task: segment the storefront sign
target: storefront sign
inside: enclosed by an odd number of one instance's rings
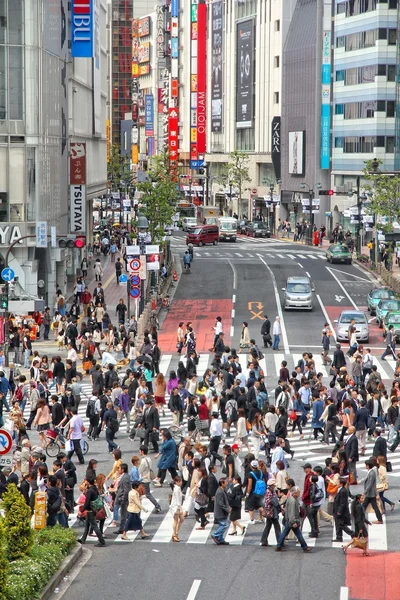
[[[70,218],[71,224],[70,229],[71,233],[79,233],[86,234],[86,185],[70,185],[70,212],[71,210]]]
[[[271,156],[275,174],[276,179],[281,179],[281,116],[273,117],[271,131]]]
[[[70,184],[86,184],[86,143],[73,143],[73,141],[70,145]]]
[[[75,58],[90,58],[94,56],[93,31],[94,24],[93,11],[93,0],[72,0],[71,13],[71,55]]]
[[[147,94],[145,97],[145,130],[146,136],[154,136],[154,96],[151,94]]]
[[[323,33],[322,66],[322,78],[321,82],[322,86],[321,95],[321,136],[320,159],[320,169],[330,169],[330,137],[331,115],[331,31],[326,29]]]
[[[46,526],[46,514],[47,516],[46,501],[47,497],[45,492],[35,492],[34,515],[34,529],[44,529]]]
[[[144,18],[139,20],[138,23],[138,37],[144,37],[150,35],[150,26],[151,22],[150,17],[146,17]]]

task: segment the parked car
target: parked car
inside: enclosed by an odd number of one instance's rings
[[[204,225],[202,226],[198,226],[193,230],[189,232],[186,238],[186,242],[187,246],[190,243],[194,245],[201,246],[208,244],[212,244],[217,245],[219,240],[219,230],[218,226],[214,225]]]
[[[400,343],[400,309],[395,311],[389,311],[384,318],[383,325],[383,337],[386,337],[388,330],[390,325],[393,325],[394,329],[393,328],[393,333],[396,343]]]
[[[378,304],[376,308],[376,320],[380,328],[384,327],[383,326],[383,322],[385,317],[389,311],[400,311],[400,299],[381,299]]]
[[[247,224],[251,221],[247,220],[240,220],[242,221],[238,221],[238,223],[237,228],[239,233],[244,234],[246,233],[246,228]]]
[[[335,320],[336,325],[336,337],[338,342],[348,341],[348,329],[351,322],[354,318],[354,325],[356,328],[356,339],[360,342],[368,343],[369,339],[369,326],[367,318],[364,312],[356,310],[345,310],[341,312],[338,320]]]
[[[326,251],[326,260],[332,264],[335,262],[340,263],[352,264],[352,256],[347,246],[343,244],[332,244]]]
[[[292,276],[287,279],[286,285],[283,289],[284,293],[284,299],[283,306],[285,310],[293,308],[294,309],[300,309],[313,310],[313,292],[315,291],[311,284],[310,279],[305,276]]]
[[[368,295],[367,302],[368,309],[372,316],[376,313],[376,309],[381,299],[395,299],[396,295],[394,291],[387,287],[381,287],[379,288],[375,288],[370,291]]]
[[[267,233],[269,232],[268,228],[265,223],[256,221],[257,222],[247,222],[247,225],[245,227],[245,233],[247,236],[254,237],[267,237]]]
[[[194,217],[184,217],[182,221],[182,230],[187,232],[196,228],[197,226],[197,219]]]

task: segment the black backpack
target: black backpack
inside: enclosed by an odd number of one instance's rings
[[[119,429],[119,423],[117,419],[115,418],[110,418],[108,423],[108,427],[112,433],[117,433]]]
[[[91,399],[89,399],[87,406],[86,413],[86,417],[89,418],[95,416],[95,405],[96,401]]]

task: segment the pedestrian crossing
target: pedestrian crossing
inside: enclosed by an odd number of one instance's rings
[[[154,507],[146,497],[142,501],[143,506],[147,512],[141,511],[141,518],[144,530],[149,536],[143,543],[154,545],[172,543],[173,516],[161,500],[162,513],[154,513]],[[231,546],[260,546],[262,533],[264,528],[264,521],[251,524],[249,514],[242,509],[240,522],[245,528],[244,535],[237,527],[237,535],[230,535],[233,531],[233,524],[230,525],[225,538]],[[215,527],[213,523],[213,514],[208,515],[209,522],[203,530],[199,530],[194,514],[189,514],[182,524],[179,535],[182,544],[214,545],[211,535]],[[341,549],[342,543],[333,541],[336,536],[335,527],[321,519],[320,526],[320,535],[317,539],[308,537],[311,531],[309,522],[306,518],[301,529],[307,545],[317,550],[326,548]],[[368,527],[369,537],[369,550],[386,551],[388,547],[387,542],[387,524],[385,515],[383,515],[383,525],[374,524]],[[128,544],[137,540],[141,542],[139,531],[127,531],[127,540],[123,540],[121,535],[114,535],[115,528],[111,526],[113,518],[107,518],[104,525],[104,533],[107,544]],[[69,526],[78,533],[83,528],[78,522],[76,513],[70,516]],[[274,529],[271,529],[268,539],[269,546],[275,547],[277,542]],[[289,548],[299,547],[297,540],[289,540],[287,542]],[[93,544],[97,542],[97,537],[89,536],[85,543]],[[343,537],[343,545],[351,540],[344,532]],[[282,514],[279,518],[282,531]]]
[[[297,262],[299,259],[304,260],[321,260],[326,261],[325,255],[317,252],[313,253],[309,252],[299,253],[292,252],[288,253],[278,252],[274,252],[273,249],[268,249],[268,251],[264,248],[257,249],[257,253],[252,252],[245,248],[240,251],[215,250],[211,251],[202,248],[199,253],[196,248],[194,259],[218,258],[241,259],[258,258],[258,254],[264,257],[275,259],[279,258],[282,259],[289,259]]]

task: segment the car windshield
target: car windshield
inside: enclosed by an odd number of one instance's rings
[[[400,310],[400,301],[398,300],[381,300],[379,303],[379,309],[384,310]]]
[[[343,245],[339,246],[335,246],[332,248],[332,252],[335,253],[347,253],[349,252],[347,247]]]
[[[399,324],[400,322],[400,314],[389,314],[388,317],[388,322],[391,324],[396,323],[394,324]]]
[[[266,227],[264,223],[260,222],[257,222],[253,223],[254,230],[255,229],[266,229]]]
[[[232,231],[236,230],[236,223],[230,222],[220,222],[220,229],[224,231]]]
[[[287,292],[292,293],[302,293],[302,294],[311,292],[310,291],[310,285],[307,283],[288,283],[287,286]]]
[[[394,296],[394,292],[391,290],[383,289],[379,289],[371,292],[371,297],[376,299],[381,298],[390,298]]]
[[[366,319],[365,315],[356,314],[352,313],[345,313],[347,314],[342,314],[340,318],[340,323],[344,324],[348,324],[353,320],[354,320],[356,324],[364,324],[366,323]]]
[[[202,230],[199,228],[197,228],[192,232],[197,235],[201,233]]]
[[[187,224],[195,224],[197,223],[196,218],[187,218],[187,221],[186,219]]]

